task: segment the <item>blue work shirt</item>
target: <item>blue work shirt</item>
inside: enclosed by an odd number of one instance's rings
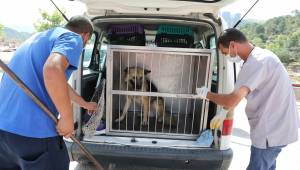
[[[83,48],[83,42],[81,36],[64,28],[58,27],[43,32],[37,33],[23,43],[15,52],[13,57],[8,65],[12,70],[50,110],[58,116],[58,112],[49,95],[45,87],[43,75],[43,67],[47,59],[51,53],[60,53],[67,58],[69,65],[65,73],[67,79],[69,78],[73,70],[77,69],[81,52]],[[12,80],[8,76],[7,74],[4,74],[1,81],[0,86],[0,129],[9,132],[23,136],[38,138],[43,138],[57,136],[56,126],[52,119]]]

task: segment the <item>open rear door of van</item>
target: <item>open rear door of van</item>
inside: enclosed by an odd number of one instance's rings
[[[192,13],[212,13],[215,17],[218,16],[218,13],[221,8],[238,0],[150,0],[152,1],[146,0],[125,0],[127,1],[121,0],[79,0],[86,4],[87,8],[88,15],[93,16],[98,16],[105,15],[105,11],[111,10],[117,13],[127,13],[144,14],[167,15],[188,15]]]

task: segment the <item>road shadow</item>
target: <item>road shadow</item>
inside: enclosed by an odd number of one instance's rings
[[[232,135],[238,137],[248,139],[250,139],[250,135],[249,132],[246,131],[242,129],[238,128],[233,128],[233,132]]]

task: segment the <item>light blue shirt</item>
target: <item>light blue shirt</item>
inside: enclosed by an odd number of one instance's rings
[[[12,69],[12,70],[50,110],[58,116],[58,113],[53,103],[48,94],[44,84],[43,71],[43,67],[50,54],[55,52],[64,55],[70,64],[65,73],[66,77],[69,78],[73,70],[77,68],[83,47],[83,42],[81,36],[64,28],[59,27],[57,28],[51,29],[34,35],[22,44],[16,51],[8,66]],[[49,118],[45,112],[14,82],[4,73],[0,86],[0,129],[9,132],[23,136],[29,137],[40,138],[52,137],[58,135],[53,120]]]
[[[287,72],[283,65],[275,54],[267,50],[255,47],[242,67],[240,71],[235,86],[235,90],[243,86],[247,87],[252,91],[246,96],[247,102],[245,111],[247,115],[250,126],[250,135],[253,146],[263,149],[267,147],[267,142],[269,147],[286,145],[298,140],[298,135],[299,119],[298,115],[295,95]]]

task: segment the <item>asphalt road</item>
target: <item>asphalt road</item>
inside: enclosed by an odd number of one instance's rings
[[[234,121],[233,128],[232,143],[231,145],[234,153],[232,162],[230,167],[229,170],[242,170],[246,169],[247,165],[248,165],[250,156],[250,148],[251,144],[249,136],[249,126],[246,115],[245,114],[241,109],[246,103],[244,100],[239,107],[239,112],[237,112],[241,114],[236,114],[234,117]],[[299,170],[300,168],[300,141],[298,141],[285,147],[279,155],[277,159],[277,170]],[[297,102],[298,106],[298,113],[300,113],[300,101]],[[298,132],[299,136],[300,138],[300,133]]]

